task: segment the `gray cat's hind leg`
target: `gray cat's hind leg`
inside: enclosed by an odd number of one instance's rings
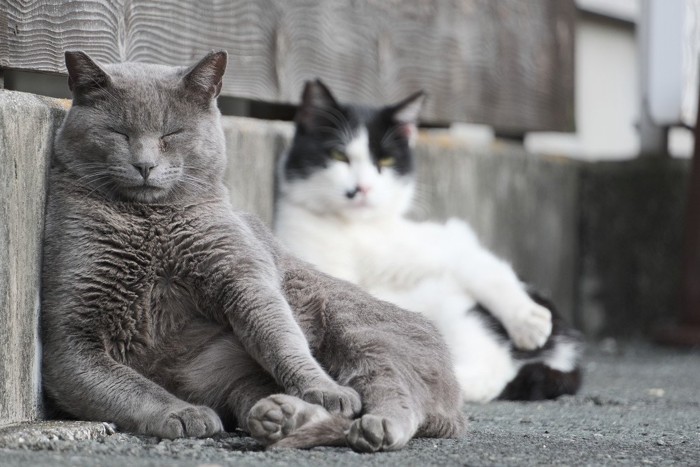
[[[258,401],[250,411],[247,422],[248,428],[252,436],[258,441],[265,445],[273,444],[285,438],[298,429],[308,424],[315,424],[329,420],[334,417],[326,409],[319,405],[308,403],[296,397],[284,394],[274,394]]]
[[[367,387],[359,388],[363,396],[364,414],[359,418],[353,421],[347,434],[347,443],[356,451],[365,452],[388,451],[402,449],[415,434],[423,417],[420,412],[420,405],[401,388],[401,384],[398,380],[384,381],[380,378],[371,382]]]

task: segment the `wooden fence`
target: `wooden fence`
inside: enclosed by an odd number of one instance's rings
[[[503,132],[518,133],[535,130],[573,130],[573,26],[575,11],[573,0],[271,0],[190,1],[100,0],[73,1],[51,0],[5,0],[0,8],[0,69],[64,73],[63,50],[83,49],[102,62],[135,61],[182,65],[212,49],[228,49],[231,63],[223,89],[224,95],[275,103],[296,103],[304,81],[318,76],[326,80],[342,100],[366,103],[384,102],[398,99],[420,88],[431,96],[423,113],[425,122],[444,123],[459,121],[488,124]]]

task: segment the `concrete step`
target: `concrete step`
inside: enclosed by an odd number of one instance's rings
[[[519,145],[500,143],[476,148],[457,141],[442,131],[423,132],[416,148],[420,191],[417,218],[444,219],[454,215],[468,220],[485,244],[512,262],[519,274],[555,300],[565,316],[592,337],[611,335],[634,335],[646,332],[658,321],[674,317],[681,225],[688,168],[687,161],[642,159],[632,161],[594,164],[528,154]],[[0,425],[41,418],[38,333],[41,245],[47,174],[53,135],[70,102],[0,90]],[[257,213],[270,225],[273,215],[275,162],[294,132],[291,124],[232,117],[223,117],[229,161],[225,177],[234,206]]]

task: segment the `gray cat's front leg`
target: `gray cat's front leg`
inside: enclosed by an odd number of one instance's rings
[[[361,409],[360,397],[352,388],[341,386],[328,375],[312,355],[307,341],[279,287],[279,281],[274,279],[277,271],[267,270],[259,264],[253,271],[248,263],[245,272],[239,263],[233,268],[234,261],[230,260],[227,265],[221,265],[211,277],[225,277],[230,279],[215,285],[224,288],[218,295],[222,303],[222,308],[234,332],[246,350],[275,380],[289,394],[322,406],[332,413],[338,413],[348,417],[356,415]]]
[[[133,369],[115,361],[100,350],[91,351],[83,349],[78,351],[67,350],[48,339],[44,349],[44,388],[60,407],[78,417],[89,420],[114,422],[120,429],[163,438],[194,437],[208,437],[222,430],[222,423],[214,411],[207,407],[193,405],[179,399],[154,382],[144,377]],[[79,347],[79,343],[73,342],[73,346]]]

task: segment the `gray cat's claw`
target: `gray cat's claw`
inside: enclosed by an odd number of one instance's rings
[[[223,430],[222,422],[216,413],[211,408],[200,406],[189,406],[178,409],[168,412],[160,430],[155,434],[163,438],[171,439],[185,437],[208,437]]]
[[[362,407],[360,396],[353,388],[336,385],[334,387],[324,388],[314,388],[308,389],[303,393],[301,398],[305,401],[314,404],[320,405],[333,414],[339,414],[345,417],[350,418],[358,414]]]
[[[381,450],[394,450],[399,449],[407,443],[409,437],[405,435],[398,425],[387,418],[369,414],[366,414],[353,422],[347,435],[347,440],[350,447],[356,451],[363,452],[375,452]]]

